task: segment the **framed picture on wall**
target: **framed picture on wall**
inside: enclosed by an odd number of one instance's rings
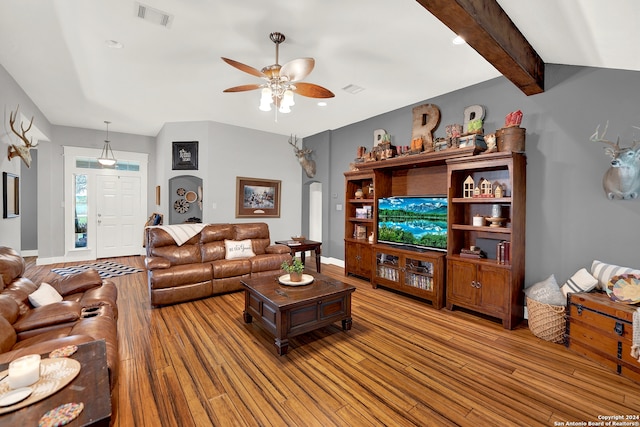
[[[236,216],[236,218],[259,218],[280,217],[280,199],[281,181],[277,180],[272,180],[241,177],[237,177]]]
[[[19,176],[9,173],[3,172],[3,218],[19,217]]]
[[[192,141],[188,142],[172,142],[172,170],[198,170],[198,141]]]

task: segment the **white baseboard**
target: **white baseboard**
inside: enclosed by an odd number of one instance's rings
[[[344,268],[345,265],[344,260],[342,260],[330,257],[325,257],[321,256],[321,263],[335,265]]]
[[[21,252],[21,256],[24,257],[37,257],[38,255],[38,251],[36,250],[22,250]]]
[[[38,257],[36,261],[36,265],[46,265],[65,262],[64,257],[60,257],[42,258]]]

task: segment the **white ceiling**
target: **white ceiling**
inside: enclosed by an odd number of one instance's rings
[[[155,136],[166,122],[210,120],[284,135],[295,134],[302,137],[336,128],[499,76],[498,72],[468,45],[456,46],[450,42],[455,35],[414,0],[141,0],[143,4],[175,16],[169,29],[137,18],[137,3],[131,0],[3,0],[0,4],[0,62],[47,117],[51,124],[104,130],[104,120],[112,121],[111,131]],[[497,0],[546,63],[640,70],[640,2],[633,0],[535,0]],[[325,108],[316,106],[317,100],[297,96],[292,113],[287,115],[258,111],[260,92],[222,93],[225,88],[262,81],[236,69],[221,61],[222,55],[259,69],[275,62],[275,48],[268,35],[277,30],[288,38],[280,47],[280,64],[299,57],[314,57],[317,67],[304,81],[321,85],[336,93]],[[356,95],[341,90],[351,84],[365,88]],[[106,47],[107,39],[123,43],[123,50]]]

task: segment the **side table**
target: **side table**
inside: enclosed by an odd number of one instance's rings
[[[46,412],[63,404],[72,402],[84,404],[84,408],[77,418],[66,425],[70,427],[79,426],[110,426],[112,410],[108,370],[106,360],[106,344],[103,340],[78,345],[78,350],[70,358],[79,361],[82,367],[76,378],[59,391],[42,400],[17,410],[0,415],[0,426],[37,426],[40,419]],[[8,363],[0,365],[0,371],[8,369]],[[41,357],[48,357],[48,352]]]
[[[321,250],[321,242],[309,240],[301,241],[288,240],[284,241],[275,241],[276,244],[280,244],[288,246],[291,252],[291,255],[294,257],[296,252],[302,252],[300,257],[303,264],[305,264],[305,252],[309,250],[313,250],[315,255],[316,265],[316,269],[318,273],[321,273],[321,264],[320,260]]]

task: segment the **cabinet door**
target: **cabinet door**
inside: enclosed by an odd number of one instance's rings
[[[346,242],[345,245],[345,269],[347,274],[351,273],[353,274],[357,274],[356,268],[357,270],[358,261],[357,261],[359,254],[359,245],[355,243],[350,243]]]
[[[450,260],[448,262],[449,266],[448,273],[448,294],[453,303],[462,303],[472,305],[476,305],[476,297],[479,290],[475,287],[476,281],[476,267],[474,264]],[[447,305],[450,309],[451,306],[447,300]]]
[[[372,271],[372,263],[373,261],[372,256],[373,252],[371,246],[367,244],[359,244],[359,259],[358,263],[360,274],[361,276],[370,278]]]
[[[484,309],[494,313],[496,316],[507,312],[509,301],[509,271],[505,269],[486,265],[478,265],[477,272],[476,286],[478,287],[480,298],[478,302]]]
[[[350,242],[345,242],[345,272],[368,278],[372,277],[371,276],[372,250],[370,245]]]

